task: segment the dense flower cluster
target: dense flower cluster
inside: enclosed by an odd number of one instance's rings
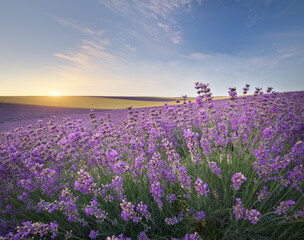
[[[125,221],[133,220],[131,221],[135,222],[139,222],[137,221],[139,220],[136,213],[134,209],[135,207],[132,203],[127,201],[128,200],[123,199],[121,204],[120,204],[122,209],[121,216]]]
[[[99,232],[100,231],[96,231],[92,230],[91,232],[90,230],[89,238],[92,239],[97,239]]]
[[[269,194],[270,196],[270,192],[266,190],[268,190],[269,189],[265,186],[264,185],[263,190],[262,190],[256,194],[258,194],[257,200],[258,198],[258,202],[262,202],[262,200],[266,199]]]
[[[49,224],[45,224],[40,222],[33,223],[30,221],[26,221],[28,222],[22,222],[22,226],[17,226],[17,232],[16,234],[10,233],[2,239],[6,240],[13,239],[18,239],[22,240],[29,239],[29,237],[34,236],[39,236],[40,238],[45,237],[47,236],[45,235],[49,235],[50,238],[53,239],[57,237],[58,228],[58,224],[55,222],[50,222]],[[0,238],[1,240],[1,235]]]
[[[233,212],[235,215],[235,219],[237,220],[245,218],[246,210],[244,207],[244,206],[240,198],[236,198],[237,203],[238,204],[234,206],[233,209],[234,209]]]
[[[209,165],[209,167],[212,173],[216,174],[219,178],[222,178],[221,172],[222,173],[221,169],[218,167],[216,162],[210,162]]]
[[[255,209],[251,209],[253,210],[248,211],[250,210],[246,210],[246,215],[245,219],[247,219],[253,224],[257,224],[258,220],[259,222],[262,216],[262,214],[258,211]]]
[[[168,194],[168,197],[167,195],[166,199],[168,203],[172,203],[177,200],[177,198],[175,194]]]
[[[199,211],[201,212],[197,212],[197,213],[192,215],[197,222],[198,222],[204,218],[205,218],[205,212],[203,211]]]
[[[237,201],[237,205],[236,205],[232,208],[234,209],[233,212],[235,214],[235,218],[236,220],[243,219],[248,220],[253,224],[257,224],[257,222],[261,220],[262,215],[260,212],[255,209],[250,210],[250,211],[247,209],[245,209],[241,199],[239,198],[237,198],[236,201]]]
[[[129,107],[126,119],[112,119],[111,114],[101,117],[92,109],[89,114],[90,122],[86,123],[83,119],[73,120],[67,117],[62,121],[53,117],[47,122],[39,120],[36,125],[17,128],[13,132],[1,134],[0,143],[0,239],[100,239],[115,240],[138,239],[145,240],[152,239],[193,240],[214,238],[239,239],[259,238],[304,239],[302,228],[304,215],[303,205],[304,173],[303,161],[304,151],[304,94],[300,92],[294,94],[273,92],[269,87],[265,93],[258,87],[251,96],[239,97],[236,88],[229,88],[229,98],[215,101],[208,84],[195,83],[198,96],[193,102],[184,95],[177,105],[167,104],[162,108],[137,110]],[[243,90],[246,95],[250,87],[247,83]],[[286,237],[285,225],[291,229]]]
[[[99,208],[97,207],[98,203],[96,198],[94,198],[90,203],[90,205],[87,205],[85,208],[85,212],[87,216],[91,215],[96,217],[97,221],[95,222],[99,223],[103,222],[105,220],[107,213]]]
[[[84,194],[92,194],[93,192],[97,187],[94,181],[93,177],[90,176],[89,173],[86,172],[82,170],[81,170],[77,173],[79,177],[78,178],[75,182],[74,185],[75,190],[77,190],[83,193]]]
[[[197,163],[200,161],[201,157],[199,154],[198,149],[198,144],[197,140],[199,136],[199,134],[197,133],[193,133],[188,129],[184,131],[184,137],[188,148],[191,156],[192,160]]]
[[[182,212],[181,211],[177,217],[176,216],[172,218],[166,218],[165,220],[166,224],[170,225],[174,225],[182,221],[184,216],[184,213]]]
[[[132,220],[134,222],[138,222],[142,220],[143,218],[144,217],[146,221],[152,220],[151,219],[151,215],[147,209],[149,207],[141,202],[138,204],[135,212],[135,206],[130,202],[129,202],[125,199],[123,199],[121,205],[122,212],[121,213],[121,217],[126,221]]]
[[[198,178],[195,183],[195,188],[199,195],[202,195],[206,197],[208,196],[208,192],[210,192],[210,190],[208,188],[208,184],[203,182],[200,178]]]
[[[279,215],[283,215],[287,216],[288,211],[290,210],[295,203],[295,201],[291,200],[287,200],[289,201],[284,201],[280,203],[280,205],[274,208],[275,210],[275,214]]]
[[[247,181],[247,179],[243,174],[239,173],[235,173],[232,178],[233,179],[231,179],[233,183],[231,187],[234,189],[232,190],[238,190],[240,189],[240,185],[245,181]]]

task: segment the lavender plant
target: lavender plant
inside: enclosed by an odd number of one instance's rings
[[[83,121],[66,119],[62,124],[56,124],[53,117],[46,123],[39,121],[36,126],[20,127],[13,132],[1,134],[0,146],[0,239],[130,239],[300,239],[304,239],[304,183],[304,122],[303,93],[291,94],[276,93],[269,87],[265,94],[258,87],[252,96],[238,97],[236,88],[229,88],[230,99],[214,101],[208,84],[195,83],[198,94],[195,103],[187,100],[187,96],[176,106],[165,105],[163,109],[151,110],[149,117],[129,107],[127,118],[117,124],[113,123],[110,115],[97,121],[96,113],[92,110],[89,114],[93,127],[85,129]],[[243,90],[243,94],[249,92],[248,83]]]

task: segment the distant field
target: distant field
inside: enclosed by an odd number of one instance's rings
[[[128,100],[145,101],[154,101],[163,102],[176,101],[174,100],[179,99],[181,98],[165,97],[153,97],[145,96],[147,97],[137,96],[89,96],[92,97],[104,98],[119,99]]]
[[[125,109],[128,107],[133,106],[133,108],[140,108],[162,106],[166,103],[170,105],[176,104],[175,101],[176,98],[138,97],[96,97],[74,96],[62,96],[58,97],[44,96],[0,96],[0,103],[7,103],[20,104],[41,106],[58,107],[73,108],[96,109]],[[217,97],[216,99],[222,99],[227,97]]]
[[[52,97],[48,96],[22,96],[24,97],[14,96],[11,97],[0,97],[0,102],[5,103],[23,104],[28,105],[48,106],[57,107],[79,108],[83,108],[90,109],[88,108],[99,109],[124,109],[131,106],[135,108],[151,107],[158,106],[162,106],[166,102],[170,102],[169,104],[175,103],[169,100],[165,101],[152,101],[134,100],[98,97],[69,96]]]

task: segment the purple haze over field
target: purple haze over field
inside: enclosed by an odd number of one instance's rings
[[[0,103],[0,132],[14,131],[12,130],[22,126],[24,127],[31,124],[35,125],[38,120],[42,120],[46,122],[50,120],[51,116],[56,116],[56,122],[62,122],[63,119],[68,117],[72,120],[82,119],[85,121],[85,125],[88,126],[91,124],[89,120],[90,109],[73,108],[53,107],[42,106],[24,105],[20,104]],[[127,117],[127,109],[115,110],[110,110],[96,109],[95,111],[98,118],[101,116],[106,118],[106,114],[110,113],[112,118],[113,122],[118,122],[123,119]],[[152,107],[150,108],[143,108],[147,114],[152,108],[156,109],[161,107]]]
[[[55,107],[39,106],[18,104],[0,103],[0,132],[9,132],[13,131],[16,127],[25,127],[30,124],[34,126],[38,120],[42,120],[46,122],[50,120],[51,116],[56,116],[56,122],[62,122],[64,118],[69,118],[72,120],[83,119],[86,127],[88,127],[92,125],[88,115],[89,115],[90,111],[89,109],[73,108]],[[114,110],[110,110],[96,109],[95,111],[97,118],[101,117],[106,118],[107,113],[110,113],[113,122],[118,123],[127,118],[128,113],[127,109]],[[147,97],[143,98],[137,97],[116,97],[119,99],[138,100],[161,101],[160,98],[151,98]],[[223,108],[227,102],[227,99],[220,99],[218,100],[214,100],[215,108]],[[147,108],[141,108],[135,109],[139,112],[144,111],[148,115],[151,109],[160,109],[164,107],[149,107]],[[290,96],[296,92],[280,93],[285,96]],[[304,99],[304,91],[298,92]]]

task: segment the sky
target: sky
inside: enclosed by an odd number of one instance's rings
[[[304,0],[298,0],[80,0],[1,0],[0,5],[0,96],[69,95],[100,96],[158,96],[177,97],[182,95],[195,96],[194,82],[209,83],[213,96],[226,96],[229,87],[236,87],[239,94],[246,83],[251,85],[251,92],[257,87],[262,87],[265,92],[269,85],[279,92],[304,90]]]

